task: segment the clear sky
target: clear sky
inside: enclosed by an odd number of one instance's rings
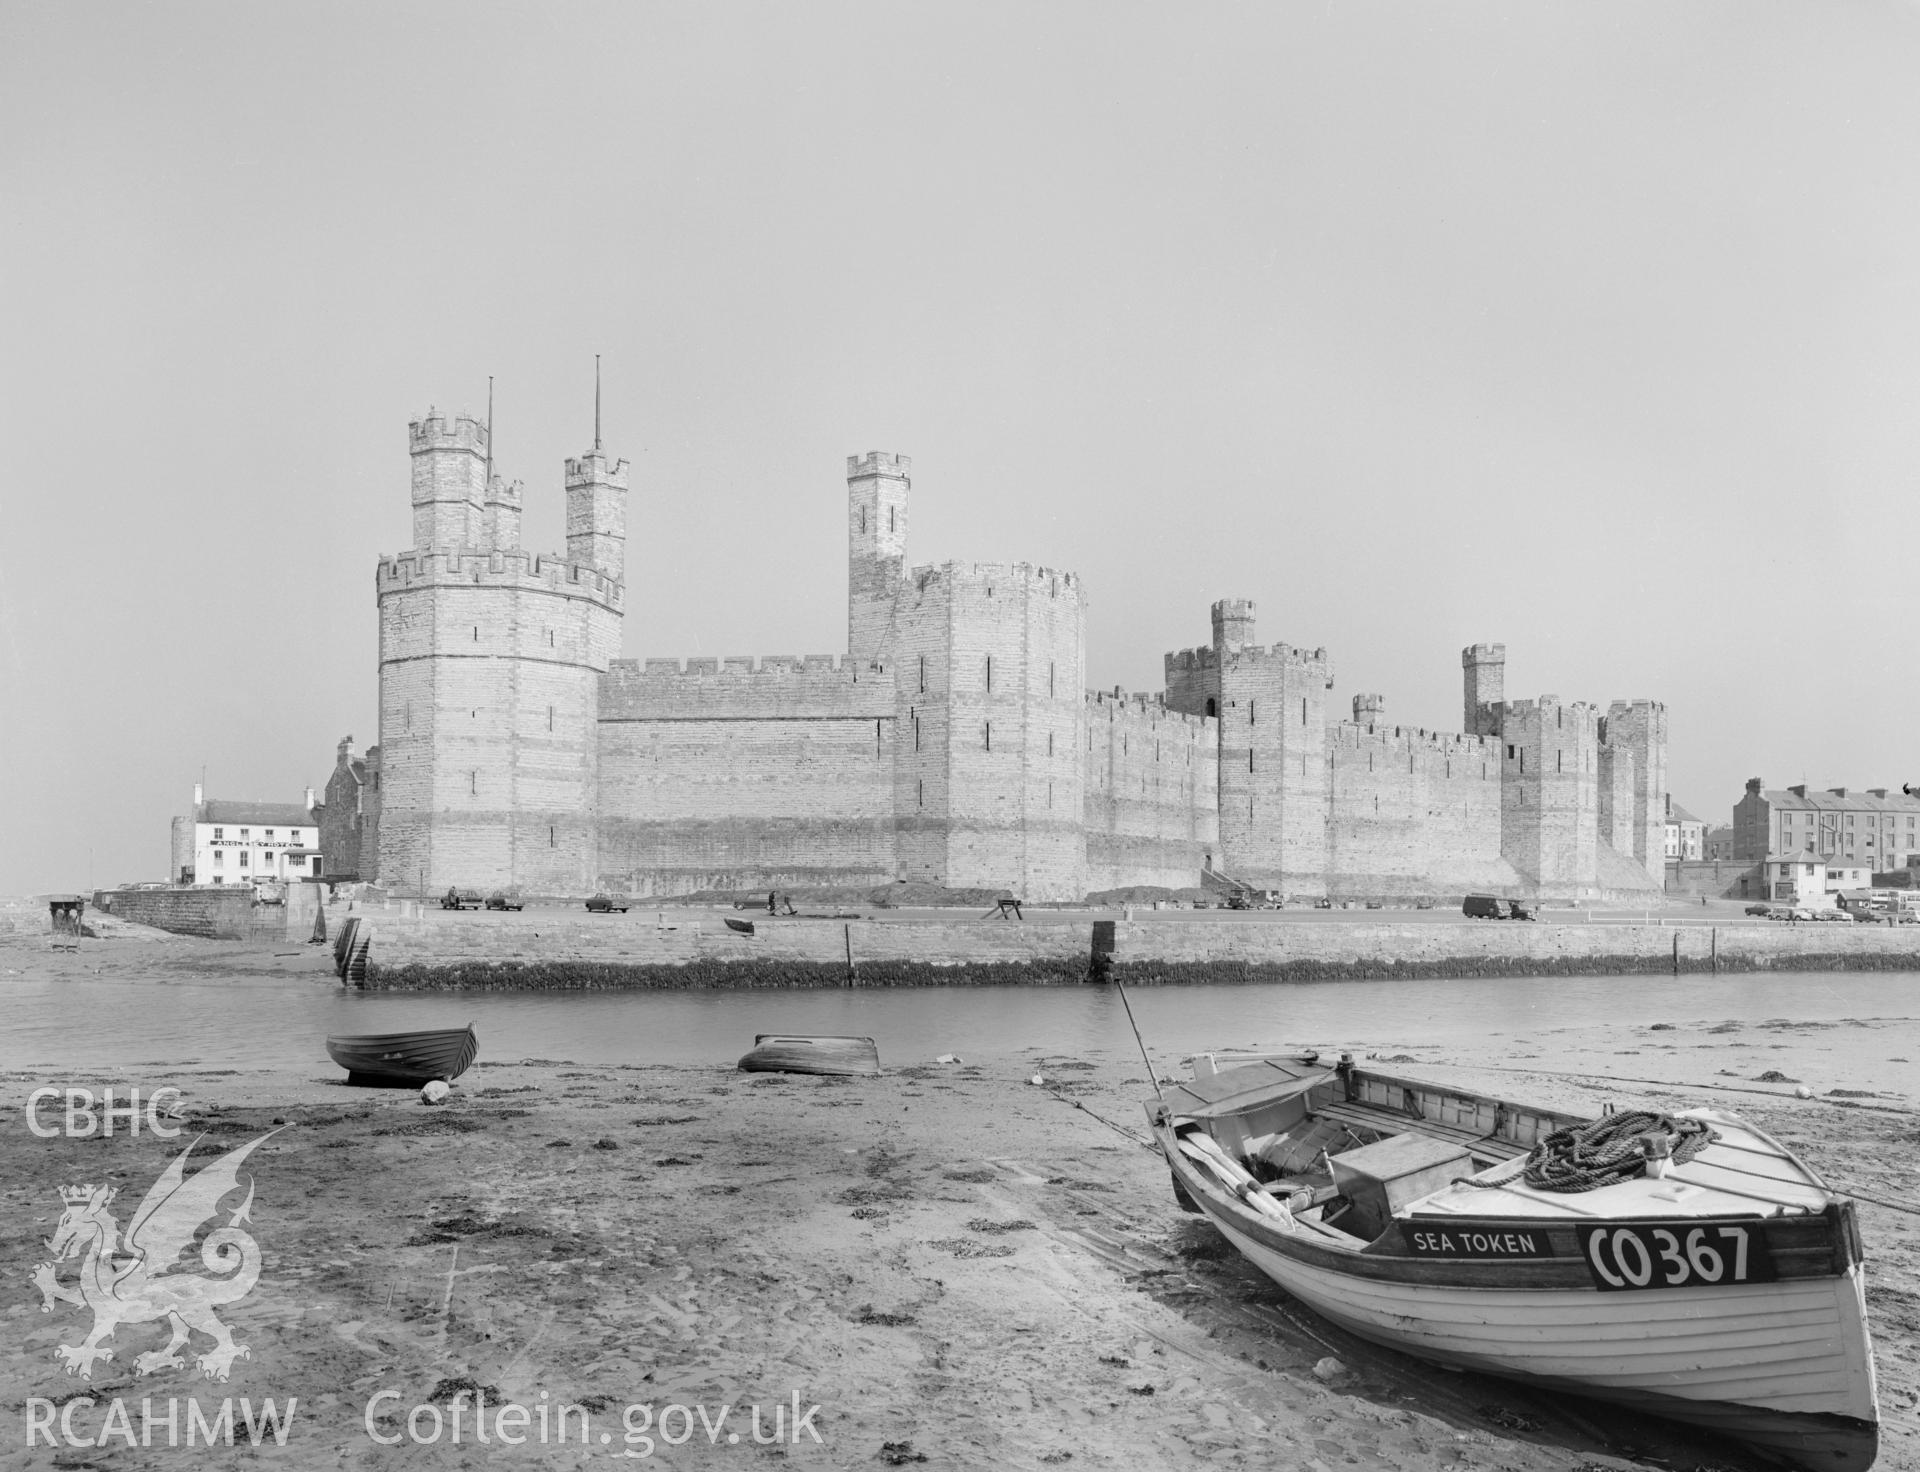
[[[879,447],[915,459],[912,560],[1033,561],[1084,575],[1091,683],[1158,691],[1164,651],[1205,642],[1213,599],[1255,598],[1261,639],[1329,649],[1337,702],[1379,690],[1395,722],[1459,730],[1461,646],[1505,641],[1509,694],[1667,701],[1676,799],[1722,823],[1746,779],[1892,787],[1920,778],[1920,685],[1910,677],[1920,436],[1920,21],[1909,4],[1142,4],[72,5],[9,0],[0,25],[0,894],[164,877],[169,825],[203,771],[212,796],[292,802],[327,778],[338,739],[377,740],[374,562],[410,542],[406,425],[430,406],[480,413],[496,376],[496,466],[527,483],[526,543],[561,547],[561,461],[592,441],[592,355],[604,354],[607,448],[632,459],[627,656],[832,652],[845,644],[844,456]]]

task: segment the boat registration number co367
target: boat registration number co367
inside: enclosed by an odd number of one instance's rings
[[[1576,1228],[1582,1252],[1595,1286],[1603,1291],[1722,1286],[1774,1281],[1777,1275],[1760,1222],[1673,1222],[1668,1223],[1582,1224]]]

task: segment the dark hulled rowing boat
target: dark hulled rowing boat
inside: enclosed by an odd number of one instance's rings
[[[466,1028],[357,1036],[327,1037],[326,1048],[333,1061],[349,1071],[349,1084],[373,1085],[419,1085],[436,1079],[452,1081],[472,1065],[477,1052],[477,1037],[471,1023]]]

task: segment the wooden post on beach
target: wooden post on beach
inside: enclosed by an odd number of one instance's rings
[[[1717,926],[1710,929],[1710,974],[1717,975]]]
[[[843,925],[843,938],[845,947],[846,965],[846,985],[851,988],[856,984],[851,946],[850,922]]]
[[[1680,929],[1676,927],[1673,939],[1672,960],[1672,974],[1677,977],[1680,973]]]

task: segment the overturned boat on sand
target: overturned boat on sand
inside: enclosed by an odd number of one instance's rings
[[[795,1073],[844,1076],[876,1076],[881,1072],[874,1038],[864,1036],[801,1035],[756,1035],[754,1047],[738,1061],[737,1068],[742,1071]]]
[[[1733,1113],[1613,1114],[1591,1120],[1354,1067],[1349,1054],[1331,1067],[1311,1055],[1267,1057],[1216,1070],[1204,1056],[1193,1078],[1146,1105],[1182,1206],[1205,1215],[1244,1256],[1290,1293],[1355,1335],[1430,1360],[1623,1404],[1720,1433],[1800,1468],[1863,1472],[1876,1458],[1879,1420],[1854,1206],[1775,1139]]]

